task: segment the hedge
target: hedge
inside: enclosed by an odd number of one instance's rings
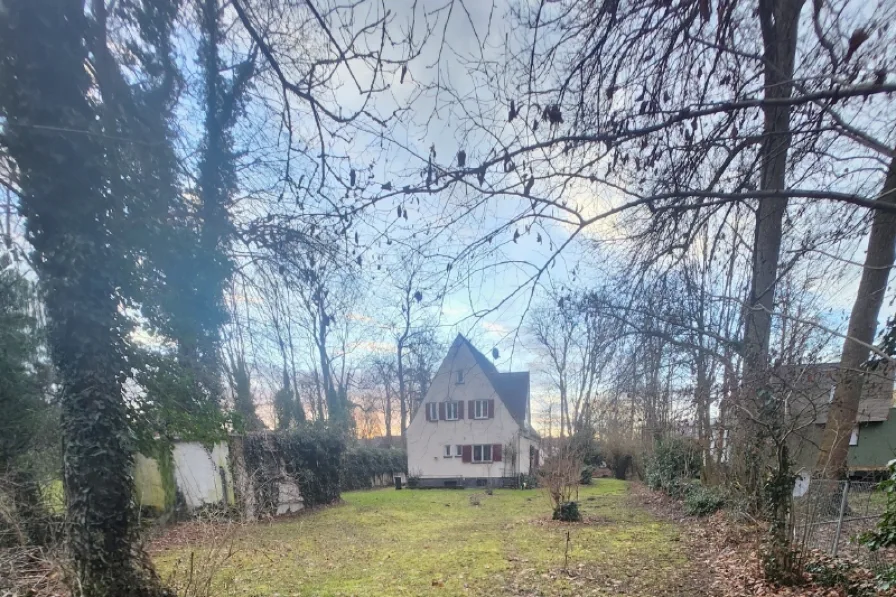
[[[379,448],[356,446],[345,451],[341,471],[340,484],[342,491],[348,491],[373,488],[376,477],[385,476],[390,480],[395,473],[406,473],[407,465],[407,455],[404,450],[396,448]]]

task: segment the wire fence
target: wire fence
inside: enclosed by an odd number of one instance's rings
[[[893,558],[893,554],[886,551],[872,552],[857,539],[862,533],[873,529],[886,509],[886,495],[875,482],[859,481],[839,481],[823,479],[812,479],[805,494],[794,499],[794,543],[797,548],[808,551],[816,550],[827,555],[855,560],[871,568],[882,568]]]

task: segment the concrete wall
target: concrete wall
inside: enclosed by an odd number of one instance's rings
[[[189,508],[197,508],[209,504],[234,503],[233,480],[229,459],[229,451],[226,443],[215,444],[211,450],[197,442],[177,442],[173,450],[174,472],[176,485]]]
[[[440,367],[423,402],[410,423],[407,432],[408,472],[410,476],[433,477],[508,477],[529,471],[528,449],[533,440],[521,436],[519,425],[501,401],[484,372],[480,369],[466,344],[461,343],[454,346]],[[517,453],[525,456],[518,458],[515,467],[506,456],[502,462],[486,463],[463,463],[460,456],[445,457],[445,446],[465,445],[470,444],[511,444],[517,446]],[[456,421],[426,421],[426,403],[441,401],[464,401],[464,419]],[[475,420],[469,411],[467,400],[491,399],[495,401],[494,418]],[[464,371],[464,384],[455,383],[455,371]]]
[[[151,508],[160,512],[166,509],[169,503],[162,475],[156,460],[137,453],[135,460],[134,479],[138,506]]]
[[[193,509],[212,504],[234,504],[234,486],[228,447],[226,443],[218,443],[209,450],[199,442],[176,442],[172,454],[175,489],[182,495],[187,508]],[[156,460],[138,454],[135,460],[135,486],[138,503],[161,511],[174,501],[172,496],[166,496],[166,485],[163,480],[161,471]]]

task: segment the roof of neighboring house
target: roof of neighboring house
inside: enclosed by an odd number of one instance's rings
[[[783,386],[788,393],[788,411],[791,416],[803,421],[824,424],[827,420],[829,407],[840,372],[839,363],[820,363],[816,364],[781,366],[775,369],[773,384]],[[856,419],[858,423],[878,422],[887,420],[891,409],[894,405],[894,388],[893,369],[868,371],[864,380],[861,399]]]
[[[498,371],[494,364],[469,341],[459,333],[454,344],[461,342],[466,344],[470,350],[476,362],[488,378],[495,390],[510,413],[521,427],[526,427],[526,415],[529,397],[530,377],[528,372],[514,372],[502,373]]]

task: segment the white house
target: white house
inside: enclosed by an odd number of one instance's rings
[[[457,335],[407,430],[408,472],[411,477],[419,477],[421,486],[473,486],[498,485],[515,482],[519,474],[528,474],[538,463],[538,436],[531,426],[529,372],[500,373],[488,358],[480,352],[462,335]]]

